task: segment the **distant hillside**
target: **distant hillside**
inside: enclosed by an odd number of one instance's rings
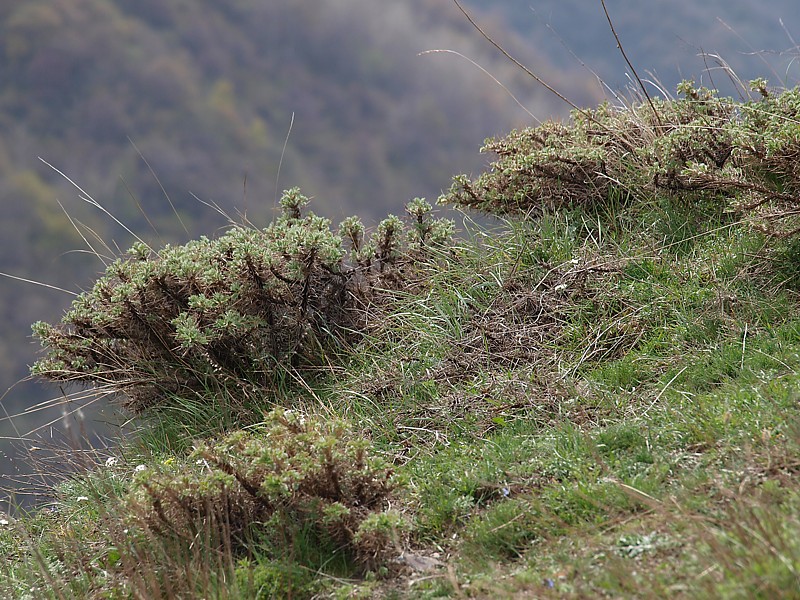
[[[671,93],[683,77],[699,78],[707,65],[713,69],[718,66],[712,58],[705,62],[699,55],[703,53],[720,55],[744,81],[764,76],[776,85],[784,83],[792,87],[800,78],[800,73],[795,58],[798,52],[796,39],[800,39],[800,17],[796,3],[789,0],[758,2],[751,0],[711,0],[700,2],[689,0],[607,0],[606,4],[626,52],[641,76],[652,71]],[[527,55],[541,57],[543,52],[548,60],[567,67],[577,64],[567,47],[614,88],[625,87],[629,70],[618,51],[599,0],[539,0],[533,3],[528,0],[465,0],[465,5],[491,10],[500,15],[533,45]],[[712,72],[713,82],[705,75],[702,82],[724,89],[730,87],[726,76],[717,70]]]

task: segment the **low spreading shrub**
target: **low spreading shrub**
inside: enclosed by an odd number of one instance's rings
[[[642,201],[642,194],[669,194],[687,201],[700,198],[723,201],[727,210],[747,217],[753,224],[770,235],[785,237],[800,233],[797,215],[800,204],[800,137],[797,133],[800,122],[800,88],[778,92],[769,91],[764,80],[750,82],[759,99],[740,102],[717,96],[715,92],[684,81],[679,87],[679,98],[616,108],[606,103],[596,109],[575,111],[569,123],[547,122],[538,127],[515,131],[503,139],[489,139],[482,150],[497,155],[489,170],[473,182],[465,174],[456,177],[450,190],[439,201],[494,214],[540,215],[544,211],[607,203],[608,198],[632,195]]]
[[[430,218],[431,205],[419,198],[409,203],[410,227],[393,215],[380,223],[374,235],[366,241],[363,223],[351,216],[334,233],[328,220],[313,214],[302,216],[302,207],[309,201],[295,188],[284,193],[280,218],[263,230],[236,225],[217,239],[202,238],[180,246],[167,246],[156,253],[144,243],[134,244],[127,256],[112,263],[91,290],[78,296],[58,326],[37,322],[33,327],[47,354],[33,366],[33,373],[55,381],[92,383],[107,391],[125,393],[127,408],[136,414],[172,398],[221,397],[243,400],[259,396],[285,371],[310,372],[334,360],[338,348],[357,340],[369,320],[368,308],[387,290],[398,288],[430,247],[443,244],[452,233],[452,222]]]
[[[304,536],[305,541],[344,552],[361,564],[372,565],[382,562],[401,540],[407,527],[404,517],[389,508],[388,499],[402,483],[389,463],[370,454],[368,441],[353,437],[341,423],[314,419],[278,409],[268,414],[262,426],[250,432],[238,431],[220,440],[201,444],[185,462],[140,471],[128,499],[127,514],[136,516],[136,523],[161,537],[184,539],[189,545],[199,538],[213,540],[236,551],[247,547],[247,540],[259,540],[280,558]]]

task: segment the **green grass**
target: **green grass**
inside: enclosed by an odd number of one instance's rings
[[[724,212],[720,202],[616,193],[607,204],[553,211],[488,227],[470,223],[458,244],[430,256],[403,288],[374,306],[367,334],[316,374],[287,378],[245,406],[219,397],[178,398],[147,417],[112,459],[55,487],[54,509],[23,515],[0,526],[0,596],[11,598],[353,598],[522,597],[755,598],[800,597],[800,483],[800,315],[797,292],[797,243],[770,239]],[[249,467],[221,450],[227,432],[245,428],[257,440],[263,419],[277,403],[303,418],[348,425],[292,463],[291,444],[273,441]],[[399,483],[379,506],[343,505],[324,484],[311,491],[301,485],[321,464],[331,486],[351,471],[361,448],[390,468]],[[258,483],[284,503],[243,513],[225,490],[260,473]],[[192,539],[158,528],[159,505],[199,516]],[[166,485],[153,495],[142,472],[193,473],[192,494]],[[344,464],[335,449],[342,441],[354,443]],[[142,488],[163,504],[142,502]]]

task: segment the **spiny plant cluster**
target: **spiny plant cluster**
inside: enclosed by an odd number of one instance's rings
[[[58,326],[38,322],[32,327],[47,355],[33,366],[33,372],[52,380],[91,383],[111,392],[124,392],[128,408],[137,414],[169,397],[189,398],[211,393],[240,400],[263,394],[286,369],[309,372],[333,361],[336,349],[353,341],[368,323],[368,308],[384,292],[398,287],[430,248],[443,245],[452,233],[452,222],[430,218],[431,205],[419,198],[409,203],[410,226],[394,215],[382,221],[368,241],[361,220],[351,216],[334,232],[328,220],[312,214],[303,217],[302,208],[309,201],[295,187],[282,195],[282,215],[264,230],[236,225],[218,239],[202,238],[180,246],[167,246],[156,253],[142,241],[133,246],[127,256],[112,263],[91,290],[78,296]]]
[[[401,540],[407,527],[402,514],[388,509],[388,499],[402,484],[389,463],[370,454],[370,442],[353,435],[341,422],[325,421],[277,409],[269,413],[258,428],[231,434],[216,442],[203,443],[184,461],[140,471],[128,499],[127,514],[136,515],[136,522],[160,537],[179,538],[190,544],[200,535],[210,533],[211,539],[240,553],[247,548],[247,540],[261,538],[261,543],[268,543],[279,559],[302,534],[312,539],[311,543],[328,545],[333,551],[344,552],[361,564],[372,567],[382,562]]]
[[[473,182],[465,175],[458,176],[441,201],[490,213],[540,215],[544,211],[605,202],[613,192],[623,196],[647,190],[690,198],[706,198],[723,202],[730,211],[744,215],[767,234],[786,237],[800,232],[796,217],[800,201],[800,136],[800,92],[797,88],[776,92],[770,91],[764,79],[750,82],[759,99],[742,102],[720,97],[713,91],[685,81],[678,87],[679,98],[672,100],[654,99],[652,103],[641,103],[619,108],[606,103],[593,110],[573,111],[570,123],[547,122],[538,127],[513,132],[505,138],[488,140],[482,150],[498,155],[490,170]]]

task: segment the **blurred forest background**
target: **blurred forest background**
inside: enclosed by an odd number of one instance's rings
[[[240,212],[256,225],[266,225],[272,217],[278,190],[297,185],[315,199],[313,210],[337,221],[353,213],[372,223],[419,195],[434,201],[453,174],[480,170],[487,160],[477,152],[484,138],[545,119],[566,117],[569,108],[502,57],[472,27],[450,0],[29,0],[0,0],[0,245],[0,272],[76,291],[89,286],[102,267],[77,234],[69,219],[81,222],[124,251],[133,242],[128,234],[79,197],[78,189],[38,159],[42,157],[73,180],[115,216],[152,244],[179,243],[201,234],[214,235],[227,221],[203,202],[213,202],[233,216]],[[774,85],[794,86],[798,73],[795,34],[800,35],[800,19],[791,0],[649,0],[606,0],[618,34],[641,76],[657,79],[668,93],[684,77],[736,94],[714,56],[723,58],[744,81],[762,75]],[[528,67],[578,105],[592,105],[630,84],[629,70],[619,53],[598,0],[463,0],[486,31]],[[0,392],[26,376],[37,350],[30,337],[30,324],[37,320],[56,322],[70,301],[69,294],[0,277]],[[0,488],[11,488],[24,468],[9,444],[35,429],[48,438],[61,409],[30,412],[30,408],[60,395],[60,390],[23,382],[3,396],[0,427]],[[502,88],[470,61],[476,62],[516,95],[529,114]],[[419,53],[442,48],[456,53]],[[94,412],[93,421],[110,418]],[[177,220],[166,194],[181,216]]]

